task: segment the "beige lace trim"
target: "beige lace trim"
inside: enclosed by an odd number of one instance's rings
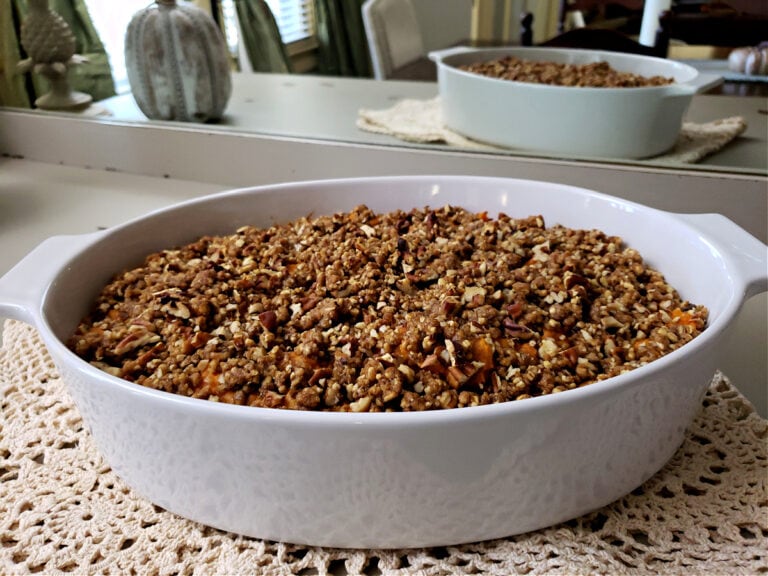
[[[439,96],[428,100],[403,99],[390,108],[382,110],[361,109],[358,113],[357,124],[358,128],[369,132],[389,135],[404,141],[426,144],[435,143],[470,149],[492,151],[501,149],[465,137],[446,127],[442,121]],[[654,158],[655,162],[678,163],[695,163],[721,149],[745,131],[748,126],[742,117],[736,116],[703,123],[684,122],[676,144],[672,150]]]
[[[235,536],[179,518],[134,495],[101,459],[36,331],[23,323],[6,320],[0,352],[0,573],[65,572],[96,574],[383,574],[387,575],[498,574],[755,574],[768,571],[768,425],[722,374],[714,378],[699,415],[688,431],[687,439],[666,467],[633,493],[596,512],[550,528],[516,537],[454,547],[408,550],[342,550],[290,545]]]

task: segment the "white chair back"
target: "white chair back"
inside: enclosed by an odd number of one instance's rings
[[[362,15],[370,52],[375,79],[385,79],[391,76],[392,71],[425,55],[425,51],[417,17],[411,0],[366,0],[362,7]]]

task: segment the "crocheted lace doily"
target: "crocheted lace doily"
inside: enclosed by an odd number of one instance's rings
[[[491,151],[501,149],[465,137],[446,127],[442,122],[440,96],[427,100],[404,99],[387,109],[379,110],[359,109],[356,125],[363,130],[392,136],[404,141],[426,144],[431,143],[442,143],[452,146],[470,149]],[[704,123],[683,122],[676,144],[672,149],[654,158],[655,162],[676,163],[695,163],[721,149],[745,131],[748,126],[742,117],[735,116]]]
[[[290,545],[237,536],[196,524],[165,511],[134,494],[100,457],[36,331],[23,323],[6,320],[0,352],[0,573],[177,574],[382,574],[386,575],[489,574],[755,574],[768,571],[767,421],[759,417],[745,398],[720,374],[713,381],[683,445],[666,466],[639,489],[599,511],[553,527],[510,538],[453,547],[406,550],[344,550]]]

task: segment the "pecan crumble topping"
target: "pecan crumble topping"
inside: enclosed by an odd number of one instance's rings
[[[660,86],[673,83],[674,79],[661,76],[645,77],[637,74],[617,71],[605,62],[576,65],[542,61],[531,61],[510,56],[506,56],[498,59],[460,66],[459,69],[494,78],[523,82],[575,87],[602,87],[606,88]]]
[[[190,244],[149,255],[141,266],[120,274],[107,285],[68,343],[76,354],[109,373],[148,387],[197,398],[260,407],[338,411],[406,411],[463,407],[530,398],[583,386],[645,365],[691,340],[706,327],[707,309],[686,302],[622,240],[595,230],[577,230],[555,225],[547,228],[541,216],[514,219],[502,213],[496,218],[451,206],[376,214],[363,205],[346,213],[301,219],[263,229],[246,226],[227,236],[205,236]]]

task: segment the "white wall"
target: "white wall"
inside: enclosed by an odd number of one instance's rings
[[[444,48],[455,44],[470,37],[472,0],[412,0],[422,32],[424,47],[428,51]]]

